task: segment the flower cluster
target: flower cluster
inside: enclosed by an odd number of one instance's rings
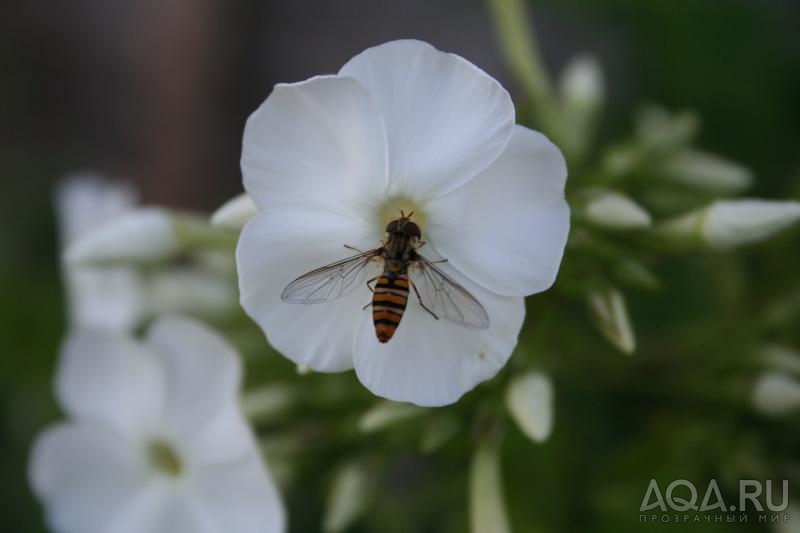
[[[652,106],[638,112],[631,138],[610,146],[598,146],[596,132],[607,94],[601,66],[587,54],[568,63],[557,85],[544,72],[517,2],[491,2],[503,45],[528,106],[516,109],[508,92],[491,76],[465,59],[416,40],[394,41],[365,50],[333,74],[277,86],[245,125],[241,163],[245,192],[209,216],[150,206],[138,207],[131,187],[86,177],[68,180],[58,192],[71,327],[57,370],[56,395],[68,419],[43,433],[31,454],[31,483],[54,530],[66,532],[284,531],[286,513],[261,453],[265,453],[283,489],[324,493],[323,530],[342,532],[369,511],[399,460],[411,461],[410,476],[444,450],[464,468],[443,469],[437,496],[454,509],[450,479],[467,471],[472,530],[478,533],[511,531],[503,479],[504,437],[540,446],[560,427],[554,416],[560,381],[579,389],[583,380],[608,389],[619,383],[602,365],[657,366],[660,349],[639,340],[627,297],[667,285],[658,265],[688,255],[710,257],[761,241],[800,220],[800,202],[739,197],[755,179],[746,167],[693,146],[698,118]],[[741,349],[749,365],[712,392],[679,380],[680,389],[726,408],[731,417],[753,410],[774,421],[800,408],[800,354],[759,337]],[[800,310],[789,298],[765,309],[757,319],[773,332],[785,331]],[[629,356],[600,361],[571,353],[575,337]],[[391,508],[372,522],[376,530],[429,529],[431,524],[395,523]],[[695,370],[712,382],[720,361],[708,354]],[[213,324],[245,354],[243,358],[197,317]],[[390,339],[376,337],[376,326],[389,322],[396,331]],[[248,365],[248,389],[241,392],[242,361]],[[292,285],[305,291],[301,297],[285,297]],[[753,464],[743,461],[730,468],[745,473]],[[713,423],[696,432],[711,439]],[[680,368],[680,354],[670,354],[670,362]],[[741,456],[761,457],[748,448]],[[536,124],[543,133],[517,123]]]

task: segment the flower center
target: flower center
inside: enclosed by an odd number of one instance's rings
[[[381,231],[391,222],[401,217],[401,211],[407,215],[412,212],[411,220],[419,226],[424,235],[424,227],[426,220],[426,215],[424,210],[420,204],[403,195],[398,195],[390,198],[381,205],[378,211],[378,217],[381,224]]]
[[[149,445],[147,453],[151,465],[161,473],[171,477],[179,477],[183,473],[184,467],[182,460],[174,448],[167,443],[161,440],[153,440]]]

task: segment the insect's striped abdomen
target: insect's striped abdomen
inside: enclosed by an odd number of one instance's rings
[[[378,279],[374,289],[374,293],[372,302],[373,320],[378,341],[384,343],[389,342],[400,322],[407,304],[409,289],[409,282],[407,274],[401,274],[383,273]]]

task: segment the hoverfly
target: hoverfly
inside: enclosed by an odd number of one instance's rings
[[[386,343],[391,339],[403,316],[409,296],[409,289],[413,290],[422,308],[435,319],[443,318],[468,327],[484,329],[489,326],[488,316],[482,305],[467,290],[433,264],[446,261],[430,261],[416,251],[422,246],[420,227],[409,218],[414,214],[405,215],[401,210],[401,217],[390,222],[386,228],[386,237],[379,248],[364,252],[313,270],[292,281],[284,290],[281,297],[283,301],[292,303],[313,304],[331,301],[344,295],[361,285],[367,265],[372,261],[381,261],[383,265],[382,273],[365,282],[373,295],[372,300],[365,308],[371,305],[376,335],[380,343]]]

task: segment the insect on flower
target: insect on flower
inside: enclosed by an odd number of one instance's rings
[[[360,285],[367,265],[372,261],[383,261],[383,270],[381,274],[366,281],[367,286],[373,294],[372,301],[364,307],[371,306],[376,335],[380,343],[388,343],[399,325],[405,311],[409,293],[409,287],[413,289],[421,307],[437,320],[441,317],[469,327],[485,329],[489,326],[488,316],[482,305],[463,287],[434,265],[447,260],[430,261],[416,251],[426,243],[421,238],[421,231],[418,225],[410,219],[413,213],[406,214],[401,211],[401,217],[390,222],[385,229],[387,236],[380,247],[330,264],[306,273],[289,284],[282,293],[282,300],[292,303],[312,304],[321,303],[341,297]],[[345,248],[356,249],[346,244]]]

